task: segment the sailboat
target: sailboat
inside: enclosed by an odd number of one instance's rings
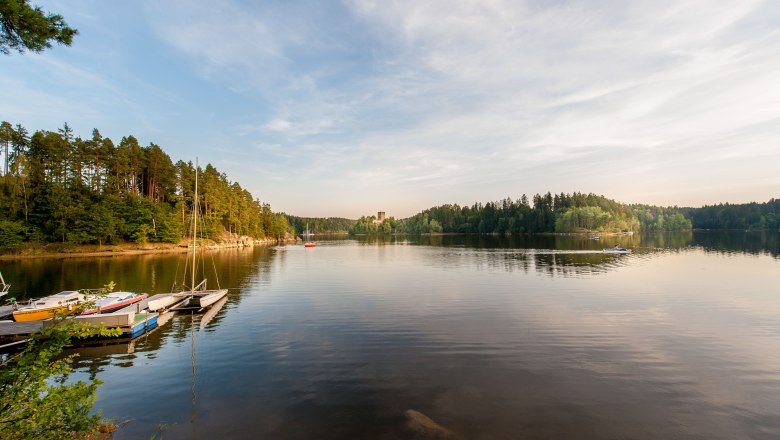
[[[310,236],[312,235],[309,230],[308,227],[308,222],[306,225],[306,229],[303,235],[303,239],[306,240],[304,244],[304,247],[310,248],[311,247],[315,247],[317,243],[313,241],[309,241]]]
[[[198,190],[198,163],[196,158],[195,175],[195,193],[193,206],[192,239],[191,281],[189,289],[184,288],[177,292],[172,293],[153,299],[148,302],[148,306],[150,310],[183,309],[192,309],[201,310],[212,305],[227,295],[229,289],[222,289],[218,287],[217,289],[208,289],[206,277],[196,284],[197,262],[197,229],[199,209]]]

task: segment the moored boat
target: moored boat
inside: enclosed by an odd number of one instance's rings
[[[99,313],[110,313],[132,304],[139,302],[148,297],[147,293],[140,294],[132,292],[112,292],[95,301],[94,307],[91,308],[83,312],[82,315],[87,315]]]
[[[221,289],[212,291],[203,295],[199,297],[199,303],[201,308],[205,308],[215,303],[224,297],[225,297],[228,292],[228,289]]]
[[[26,305],[22,305],[16,310],[12,314],[14,320],[18,322],[23,322],[43,320],[52,318],[55,313],[75,313],[78,305],[86,301],[86,296],[78,291],[64,291],[57,294],[35,300]]]
[[[188,270],[184,272],[180,290],[172,292],[148,301],[149,310],[182,310],[186,309],[202,310],[214,304],[226,295],[228,290],[219,287],[219,282],[217,278],[217,289],[207,289],[207,278],[203,277],[200,282],[196,284],[198,268],[198,224],[200,211],[198,193],[198,167],[196,158],[195,187],[192,214],[192,232],[191,236],[192,248],[192,256],[189,276],[190,280],[189,289],[185,284]],[[217,267],[212,262],[215,272]]]
[[[602,253],[619,254],[629,254],[632,252],[631,249],[623,248],[618,248],[604,248]]]
[[[304,247],[309,248],[316,247],[316,243],[314,242],[306,242],[304,245]]]

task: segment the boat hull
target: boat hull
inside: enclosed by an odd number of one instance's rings
[[[228,289],[222,289],[203,296],[199,297],[199,303],[202,308],[208,307],[215,303],[224,297],[225,297],[228,292]]]
[[[44,320],[52,318],[58,313],[68,313],[72,310],[67,306],[60,306],[58,307],[54,307],[38,309],[24,310],[17,310],[12,313],[13,319],[18,322],[26,322]]]
[[[150,311],[155,311],[165,309],[173,305],[183,299],[175,294],[171,294],[160,298],[148,301],[147,306]]]

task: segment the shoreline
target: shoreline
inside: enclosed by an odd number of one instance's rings
[[[55,259],[72,258],[115,257],[141,255],[185,253],[192,248],[187,244],[170,244],[160,243],[141,245],[129,243],[123,243],[116,245],[82,245],[72,247],[68,250],[47,250],[45,245],[20,249],[18,253],[0,254],[0,261],[21,260],[44,258],[51,258]],[[212,251],[216,250],[253,248],[259,246],[270,246],[282,243],[294,242],[297,240],[255,239],[234,241],[219,243],[204,244],[202,249]]]

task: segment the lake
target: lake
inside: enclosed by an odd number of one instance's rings
[[[103,381],[96,406],[108,418],[129,422],[115,434],[116,439],[143,438],[414,439],[405,427],[405,410],[419,411],[464,439],[669,439],[780,439],[780,247],[777,233],[748,232],[722,233],[687,233],[606,237],[599,242],[582,236],[486,237],[460,236],[324,239],[313,250],[295,245],[207,253],[207,265],[215,265],[221,286],[231,288],[226,305],[206,324],[200,315],[178,315],[154,332],[129,344],[85,349],[76,363],[75,379],[96,376]],[[183,255],[146,256],[3,261],[2,272],[17,297],[48,294],[65,289],[96,287],[113,280],[119,289],[153,293],[166,292],[183,271]],[[599,249],[617,243],[635,250],[629,256],[605,255]]]

